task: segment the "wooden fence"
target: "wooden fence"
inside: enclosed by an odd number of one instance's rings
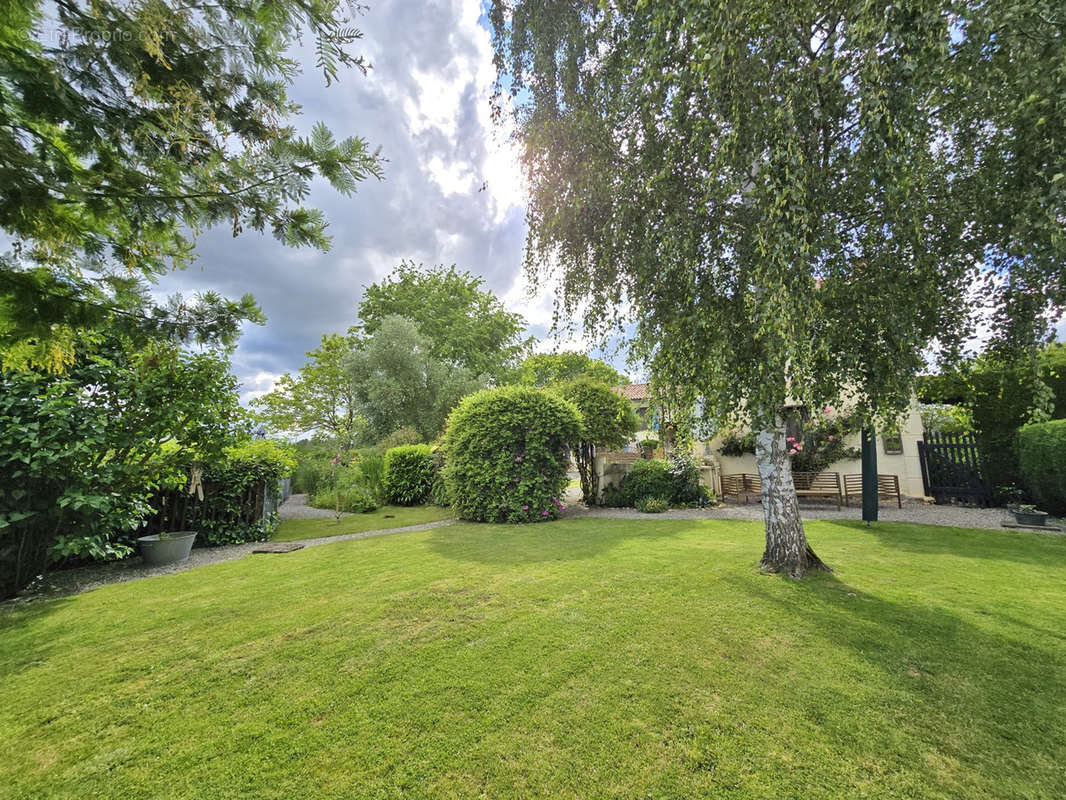
[[[918,442],[918,447],[924,491],[939,504],[966,504],[988,506],[992,501],[992,493],[982,463],[981,448],[971,434],[941,434],[926,434],[923,441]]]

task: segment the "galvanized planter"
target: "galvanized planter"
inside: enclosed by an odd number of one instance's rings
[[[140,552],[146,565],[153,566],[162,566],[187,560],[198,532],[194,531],[178,531],[164,534],[156,534],[140,537],[137,540]]]

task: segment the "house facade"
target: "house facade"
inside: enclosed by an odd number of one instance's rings
[[[923,426],[916,399],[899,423],[898,430],[876,437],[878,474],[898,475],[901,494],[921,498],[924,494],[918,446],[923,437]],[[640,429],[626,450],[631,453],[639,452],[638,442],[648,439],[664,440],[664,427],[668,431],[670,423],[659,406],[648,384],[631,384],[618,387],[618,391],[630,402],[640,421]],[[711,469],[705,471],[707,485],[721,495],[720,479],[722,475],[758,472],[754,454],[722,455],[724,436],[718,434],[710,440],[693,444],[693,455]],[[832,463],[827,469],[844,474],[861,474],[861,460],[849,459]],[[848,436],[844,443],[856,449],[860,447],[860,434],[855,433]]]

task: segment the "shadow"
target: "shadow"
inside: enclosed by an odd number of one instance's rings
[[[41,638],[37,623],[53,615],[74,601],[73,596],[67,595],[52,597],[40,595],[32,595],[27,597],[11,599],[0,603],[0,686],[4,686],[4,675],[18,673],[30,665],[46,659],[54,649],[53,642],[74,631],[72,625],[51,625],[50,629],[56,634]]]
[[[858,534],[872,536],[883,546],[912,553],[931,555],[950,555],[959,557],[1012,562],[1035,565],[1046,565],[1050,562],[1059,561],[1066,567],[1066,536],[1059,537],[1008,530],[962,528],[901,522],[876,522],[867,527],[862,521],[840,520],[805,520],[804,524],[809,527],[813,522],[820,526],[830,525],[852,529]]]
[[[818,639],[849,652],[867,667],[859,671],[842,666],[844,678],[861,695],[867,682],[889,698],[908,698],[900,703],[890,702],[878,709],[884,716],[871,724],[891,729],[895,718],[921,730],[922,757],[932,754],[990,769],[1006,755],[1018,775],[1033,769],[1055,770],[1066,742],[1060,714],[1066,699],[1066,654],[1061,633],[1026,624],[971,602],[968,610],[990,618],[987,627],[974,624],[939,604],[956,601],[950,596],[927,598],[927,602],[906,603],[890,600],[849,585],[833,574],[817,573],[798,581],[775,575],[733,573],[722,578],[734,591],[746,595],[754,612],[797,623],[790,630],[802,631],[801,640],[816,648]]]
[[[508,525],[484,523],[467,523],[434,529],[429,547],[436,553],[452,560],[489,564],[510,565],[576,561],[598,557],[626,541],[670,538],[691,530],[703,521],[653,520],[624,520],[631,524],[617,525],[614,520],[590,516],[521,525]]]

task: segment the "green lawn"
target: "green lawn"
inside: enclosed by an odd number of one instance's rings
[[[421,524],[453,518],[452,510],[430,505],[412,507],[394,506],[384,506],[377,511],[341,517],[340,522],[335,518],[288,520],[282,522],[272,539],[274,541],[292,541],[340,535]]]
[[[588,798],[1062,798],[1066,787],[1066,539],[1032,534],[883,524],[870,533],[857,524],[810,523],[813,545],[838,572],[798,582],[757,573],[762,526],[732,521],[599,520],[590,518],[521,527],[460,525],[258,556],[0,612],[0,796],[7,798]]]

